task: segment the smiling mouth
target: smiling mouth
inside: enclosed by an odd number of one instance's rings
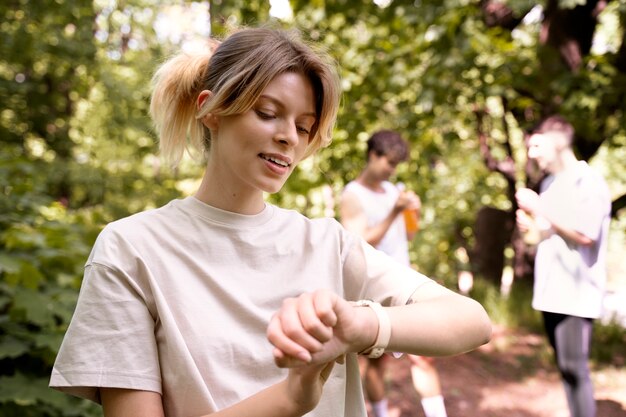
[[[262,154],[259,154],[260,157],[265,160],[282,167],[289,167],[290,165],[289,163],[281,159],[275,157]]]

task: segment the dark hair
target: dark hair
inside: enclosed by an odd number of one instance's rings
[[[568,120],[562,116],[557,114],[558,115],[552,115],[542,120],[530,133],[537,134],[541,134],[549,132],[559,132],[565,135],[571,145],[574,137],[574,128],[572,124]]]
[[[390,130],[381,130],[374,133],[367,141],[367,156],[369,160],[370,152],[374,152],[379,156],[391,156],[398,162],[405,161],[408,157],[409,150],[408,148],[408,144],[398,132]]]

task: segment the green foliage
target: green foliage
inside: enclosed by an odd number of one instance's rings
[[[90,213],[71,213],[61,204],[45,194],[48,164],[19,154],[18,146],[5,144],[0,155],[0,189],[3,195],[0,219],[0,277],[0,362],[2,370],[0,388],[0,415],[45,415],[49,416],[74,415],[89,415],[87,406],[47,388],[51,366],[72,314],[82,275],[82,265],[87,256],[97,229]]]
[[[595,322],[593,332],[593,343],[591,349],[591,357],[599,363],[611,363],[617,366],[622,366],[626,360],[626,356],[624,352],[624,346],[626,346],[626,330],[623,325],[614,321],[604,324]]]
[[[474,286],[470,292],[471,297],[479,301],[484,306],[493,322],[498,325],[508,328],[515,328],[535,332],[543,332],[543,327],[541,314],[530,307],[532,296],[532,288],[525,282],[521,282],[511,288],[511,292],[507,295],[503,295],[500,289],[491,283],[481,280],[476,280]]]
[[[82,278],[83,266],[95,239],[104,224],[131,213],[160,205],[179,195],[176,179],[170,174],[161,174],[155,144],[147,116],[147,102],[150,74],[159,56],[159,47],[117,55],[111,52],[122,47],[122,38],[115,35],[125,32],[120,16],[145,14],[145,8],[100,9],[98,16],[115,16],[98,31],[115,30],[107,37],[94,37],[97,15],[91,1],[69,2],[60,0],[46,5],[31,1],[22,1],[19,8],[5,2],[0,7],[3,24],[0,67],[0,92],[3,97],[0,121],[0,289],[0,416],[101,416],[101,409],[95,405],[47,388],[53,362],[72,315]],[[131,19],[137,36],[145,30],[146,38],[156,42],[148,21],[143,27],[138,19]],[[145,53],[153,54],[153,59],[146,59]]]
[[[559,0],[559,7],[563,8],[564,9],[572,9],[576,7],[577,6],[584,5],[586,4],[586,0]]]

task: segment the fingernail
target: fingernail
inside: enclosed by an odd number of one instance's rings
[[[312,359],[311,355],[307,351],[303,351],[297,354],[298,359],[299,359],[307,363],[309,363]]]

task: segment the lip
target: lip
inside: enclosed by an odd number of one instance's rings
[[[259,153],[259,157],[265,164],[265,165],[269,170],[278,175],[283,175],[289,172],[291,168],[292,162],[291,158],[281,154],[271,153]],[[278,160],[287,164],[287,166],[283,166],[269,160],[267,158]]]
[[[266,158],[271,158],[279,160],[284,162],[289,166],[291,166],[292,162],[291,158],[287,156],[281,154],[273,153],[260,153],[259,156],[265,159]]]

